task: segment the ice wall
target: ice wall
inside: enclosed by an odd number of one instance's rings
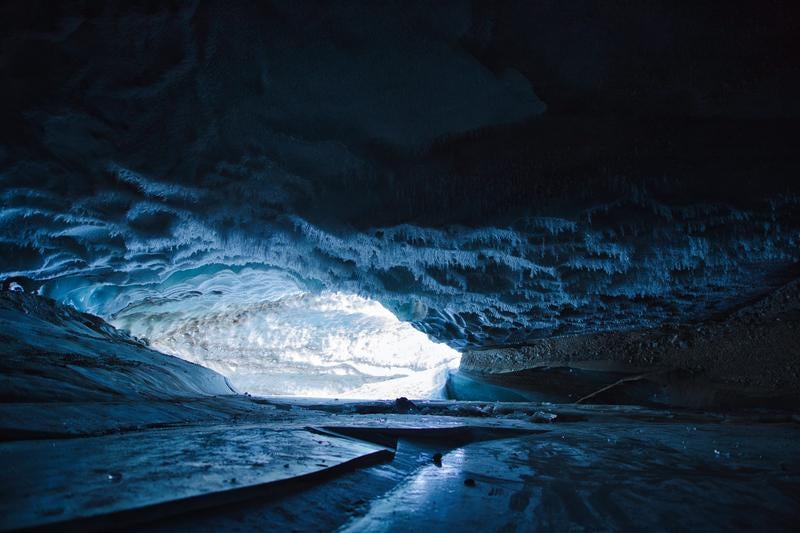
[[[622,6],[540,2],[506,6],[471,2],[441,4],[272,2],[252,4],[213,2],[141,7],[122,2],[30,8],[22,2],[0,6],[0,66],[6,81],[0,88],[0,276],[8,286],[13,282],[134,328],[146,328],[147,315],[186,318],[147,334],[179,348],[181,326],[217,324],[217,307],[263,318],[258,307],[281,300],[286,321],[299,301],[310,301],[309,314],[334,293],[378,302],[404,322],[453,348],[490,346],[563,333],[634,328],[707,316],[758,294],[796,274],[800,228],[797,90],[800,84],[786,44],[798,38],[790,17],[749,6],[698,15],[657,0]],[[276,285],[268,271],[289,280]]]
[[[779,282],[798,257],[797,198],[775,198],[759,212],[718,205],[675,207],[630,199],[591,208],[571,218],[526,216],[502,226],[429,228],[409,224],[363,230],[322,228],[295,215],[268,217],[255,210],[252,203],[230,204],[219,190],[195,190],[191,205],[164,198],[166,184],[149,179],[137,193],[128,193],[129,212],[171,212],[167,228],[150,221],[163,234],[142,233],[135,218],[107,214],[108,205],[95,198],[68,203],[51,195],[52,205],[42,206],[45,193],[31,189],[11,189],[5,192],[6,206],[0,214],[7,250],[19,250],[8,259],[23,260],[28,251],[30,264],[7,265],[4,275],[78,308],[109,317],[155,299],[181,300],[203,294],[209,312],[232,282],[243,305],[257,305],[274,300],[276,290],[302,293],[339,292],[376,299],[405,321],[456,348],[517,342],[556,333],[632,328],[707,316],[744,300]],[[230,217],[242,217],[238,231],[223,231],[220,226]],[[276,285],[266,271],[280,272],[287,282]]]
[[[123,309],[111,318],[112,323],[148,340],[152,347],[215,370],[228,378],[238,391],[261,395],[294,395],[310,397],[335,397],[382,398],[404,396],[418,398],[442,397],[448,369],[459,366],[460,354],[444,344],[432,342],[426,335],[399,319],[379,303],[357,295],[326,291],[316,294],[302,291],[296,282],[283,272],[248,267],[234,271],[227,269],[182,280],[183,292],[165,291],[162,296],[144,299]]]

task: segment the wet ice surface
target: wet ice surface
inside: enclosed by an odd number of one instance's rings
[[[589,529],[740,529],[759,527],[790,531],[800,508],[800,463],[796,451],[800,436],[800,418],[792,412],[762,411],[711,413],[608,406],[561,405],[530,402],[377,401],[359,402],[332,399],[260,398],[232,394],[222,377],[212,371],[154,351],[95,318],[26,294],[5,294],[0,309],[0,333],[4,335],[0,389],[0,528],[50,523],[81,517],[150,529],[256,530],[266,523],[279,530],[410,530],[422,524],[455,529],[561,529],[574,526]],[[387,440],[399,439],[393,460],[373,466],[363,464],[297,485],[298,474],[326,471],[347,459],[369,457],[372,451],[396,444]],[[247,501],[225,499],[234,490],[278,483],[278,489]],[[186,497],[200,497],[198,507],[184,508]],[[508,429],[538,431],[534,434],[497,434]],[[495,440],[479,440],[487,431],[491,427]],[[432,461],[437,453],[442,454],[441,468]],[[399,434],[397,427],[423,431]]]
[[[163,529],[248,530],[268,522],[278,529],[321,530],[408,530],[420,525],[465,529],[501,530],[561,529],[573,525],[587,529],[717,530],[767,526],[777,531],[788,530],[799,517],[800,465],[796,452],[800,428],[795,414],[761,411],[728,415],[623,407],[439,401],[415,402],[414,413],[400,414],[396,403],[220,397],[197,412],[189,405],[181,407],[195,418],[170,429],[152,429],[123,434],[61,440],[20,441],[1,443],[3,500],[22,520],[34,511],[47,516],[75,501],[73,495],[87,477],[104,493],[93,505],[140,504],[151,498],[173,499],[188,491],[211,492],[286,476],[285,463],[291,464],[291,475],[339,462],[345,454],[374,449],[374,444],[335,443],[305,428],[427,428],[426,438],[402,437],[394,460],[362,468],[272,496],[157,520],[154,525]],[[534,429],[540,433],[471,443],[436,428],[467,427]],[[441,468],[433,462],[434,453],[443,453]],[[43,485],[51,492],[45,499],[39,491]],[[475,481],[474,488],[463,483],[469,478]],[[50,404],[56,413],[65,406]]]
[[[274,425],[257,427],[239,426],[160,429],[109,436],[88,438],[10,442],[0,446],[0,461],[4,466],[0,503],[2,528],[18,528],[86,517],[100,516],[115,512],[292,478],[327,469],[345,462],[380,452],[380,447],[363,442],[353,442],[298,429],[289,429]]]
[[[800,434],[796,427],[731,427],[672,423],[645,424],[615,423],[557,427],[551,433],[512,440],[478,443],[453,450],[443,456],[441,467],[428,464],[383,497],[374,500],[365,515],[348,523],[345,531],[406,531],[423,519],[428,527],[461,530],[479,523],[484,530],[520,531],[585,529],[590,530],[722,530],[760,528],[791,529],[798,519],[798,490],[800,486],[800,463],[794,453]]]
[[[800,463],[795,452],[800,433],[800,426],[787,414],[760,412],[742,416],[647,410],[633,407],[535,405],[526,403],[418,402],[421,414],[397,415],[389,403],[298,402],[313,410],[300,416],[343,427],[450,427],[459,425],[528,428],[545,432],[481,442],[458,442],[447,436],[400,440],[394,461],[365,468],[270,502],[252,502],[195,516],[176,517],[160,524],[159,529],[190,528],[204,531],[253,529],[266,522],[278,529],[368,531],[408,531],[423,527],[435,530],[529,531],[534,530],[729,530],[761,528],[788,532],[799,518]],[[557,415],[554,423],[530,424],[528,413],[537,410]],[[443,453],[440,467],[433,462],[435,453]],[[464,484],[472,478],[474,486]]]

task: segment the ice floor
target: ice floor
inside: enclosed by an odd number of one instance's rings
[[[257,397],[234,393],[221,375],[197,365],[156,352],[99,319],[30,295],[4,293],[0,301],[0,486],[0,530],[50,528],[61,530],[324,531],[408,531],[423,528],[458,531],[604,530],[748,530],[795,531],[800,520],[800,417],[793,411],[755,410],[716,412],[620,406],[546,403],[392,399],[383,401]]]
[[[135,529],[220,531],[261,529],[311,531],[411,531],[423,523],[435,529],[501,531],[562,530],[729,530],[757,528],[791,532],[800,519],[800,461],[796,452],[800,429],[798,417],[769,411],[722,415],[611,407],[436,401],[418,403],[309,401],[243,398],[216,397],[203,421],[191,404],[162,406],[164,412],[194,411],[192,422],[162,423],[151,417],[151,426],[102,434],[95,428],[85,436],[48,433],[41,438],[0,442],[2,530],[48,525],[85,530],[124,526]],[[26,406],[5,407],[0,418],[7,428],[11,411],[26,411]]]

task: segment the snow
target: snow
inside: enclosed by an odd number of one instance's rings
[[[169,399],[231,394],[235,392],[223,376],[206,368],[150,349],[140,341],[110,326],[98,318],[31,294],[0,290],[0,334],[4,340],[0,345],[0,365],[3,377],[0,393],[9,401],[35,402],[54,401],[102,401],[132,399]]]
[[[385,398],[397,394],[420,398],[441,397],[446,379],[443,368],[458,366],[461,354],[446,345],[434,342],[407,322],[403,322],[378,302],[356,295],[338,292],[309,293],[300,290],[294,281],[279,271],[246,268],[238,272],[225,270],[176,283],[163,298],[147,300],[127,307],[113,317],[112,323],[148,340],[154,348],[210,368],[226,376],[238,390],[256,395],[292,395],[322,397],[342,395],[364,398]]]

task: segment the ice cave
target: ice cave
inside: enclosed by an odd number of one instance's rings
[[[783,1],[714,3],[485,0],[382,2],[325,0],[205,1],[8,1],[0,9],[0,531],[446,531],[797,531],[800,526],[800,71],[800,7]]]

